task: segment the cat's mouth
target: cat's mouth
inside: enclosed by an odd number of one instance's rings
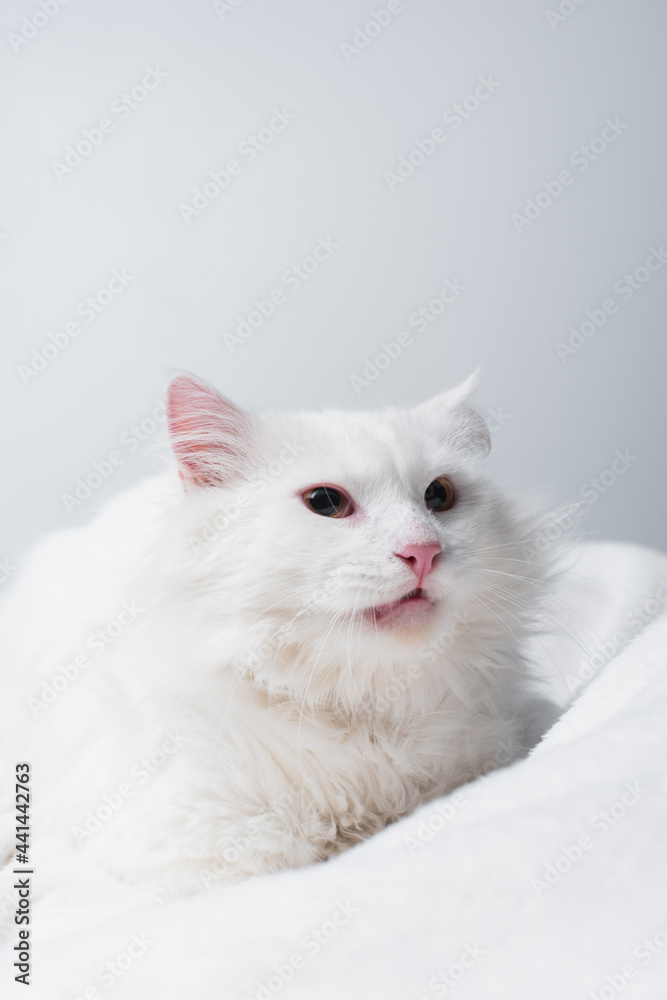
[[[368,609],[367,614],[372,621],[381,626],[397,623],[406,624],[418,624],[422,622],[433,607],[433,603],[420,587],[406,594],[397,601]]]

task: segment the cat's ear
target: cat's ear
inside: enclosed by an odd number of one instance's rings
[[[483,454],[487,454],[491,446],[489,430],[485,420],[469,402],[469,398],[477,387],[479,382],[479,368],[461,384],[428,400],[414,409],[416,413],[441,427],[444,436],[456,447]]]
[[[249,418],[206,383],[189,374],[182,373],[175,376],[168,385],[166,397],[166,408],[172,447],[186,491],[194,487],[224,486],[231,480],[238,478],[246,464],[251,440],[251,428]]]

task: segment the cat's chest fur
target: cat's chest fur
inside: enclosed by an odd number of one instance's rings
[[[121,869],[129,873],[149,855],[158,867],[169,858],[164,843],[179,842],[182,859],[218,858],[225,881],[324,859],[382,829],[420,804],[482,773],[491,763],[499,741],[516,738],[516,726],[512,719],[487,719],[487,731],[457,706],[449,693],[429,709],[399,718],[362,710],[346,718],[332,708],[307,706],[269,696],[263,691],[241,682],[231,690],[225,685],[209,698],[197,699],[202,708],[185,717],[175,703],[162,717],[172,716],[171,730],[179,734],[181,750],[150,786],[151,801],[135,801],[115,830],[111,824],[103,836],[83,845],[94,856],[108,854],[107,835],[112,841]],[[227,704],[223,727],[217,714],[202,709],[206,703]],[[135,808],[141,819],[136,825],[130,815]]]

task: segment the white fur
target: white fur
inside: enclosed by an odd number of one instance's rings
[[[241,414],[202,384],[182,375],[172,389],[170,409],[177,465],[113,500],[90,524],[47,537],[31,554],[1,610],[3,776],[12,775],[16,760],[31,760],[33,772],[33,824],[40,837],[79,847],[89,858],[128,879],[145,878],[149,871],[214,867],[230,880],[323,859],[375,832],[418,805],[524,752],[538,739],[550,711],[532,689],[521,648],[536,623],[548,570],[521,548],[536,527],[532,516],[485,479],[481,468],[489,439],[482,421],[466,402],[471,383],[408,411]],[[443,551],[427,584],[436,606],[424,627],[378,629],[358,612],[396,600],[415,586],[411,569],[394,553],[436,537]],[[331,519],[309,512],[299,494],[319,482],[343,486],[361,509],[358,517]],[[447,474],[460,492],[454,508],[435,515],[422,496],[432,479]],[[44,699],[63,667],[85,652],[89,661],[50,705]],[[117,620],[123,601],[134,611],[122,613],[121,633],[99,655],[90,636]],[[11,809],[12,787],[3,790],[3,808]],[[182,419],[194,399],[193,420]]]

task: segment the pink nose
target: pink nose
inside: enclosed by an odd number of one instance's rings
[[[413,570],[418,580],[418,586],[421,586],[422,582],[430,573],[436,556],[441,552],[441,547],[439,543],[422,545],[410,545],[400,552],[394,554],[409,564]]]

